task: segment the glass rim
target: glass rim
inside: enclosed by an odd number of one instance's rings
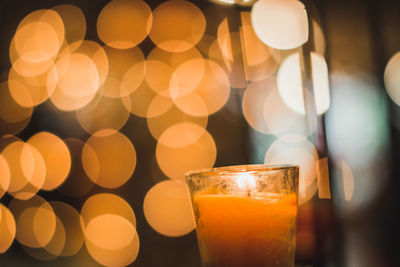
[[[272,171],[297,170],[299,170],[299,165],[283,164],[272,165],[264,164],[246,164],[244,165],[237,165],[225,166],[209,168],[195,170],[189,171],[185,174],[185,179],[191,179],[195,177],[198,178],[204,177],[223,176],[228,176],[246,174],[252,174],[256,173],[261,174],[265,174]]]

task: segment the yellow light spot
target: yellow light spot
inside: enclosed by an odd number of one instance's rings
[[[15,35],[15,47],[19,55],[24,61],[31,62],[42,62],[50,59],[57,54],[61,44],[58,39],[57,33],[52,26],[46,23],[40,22],[34,22],[26,25],[17,31]]]
[[[105,129],[95,133],[89,138],[84,147],[82,153],[82,162],[85,171],[91,180],[100,186],[107,188],[116,188],[121,186],[127,182],[131,178],[136,166],[136,152],[134,146],[126,136],[121,133],[111,129]]]
[[[97,217],[104,215],[111,214],[117,215],[124,218],[130,222],[136,228],[136,218],[134,212],[129,204],[123,199],[119,196],[107,193],[103,193],[94,195],[87,199],[84,204],[81,211],[81,215],[83,220],[82,228],[85,233],[86,225],[91,221]]]
[[[170,67],[172,71],[173,71],[182,64],[189,60],[194,59],[203,58],[199,50],[195,47],[192,48],[188,50],[181,52],[169,52],[159,48],[160,47],[154,47],[147,57],[147,61],[159,61],[164,63]]]
[[[161,61],[153,60],[148,60],[146,63],[146,70],[145,79],[149,87],[159,94],[162,94],[167,97],[169,96],[169,90],[170,80],[173,72],[169,65]]]
[[[217,64],[211,60],[195,59],[182,64],[174,73],[171,82],[170,88],[171,96],[175,104],[184,112],[193,116],[206,116],[214,113],[223,107],[227,101],[230,93],[229,80],[224,70]],[[192,79],[192,83],[188,81]]]
[[[57,217],[62,224],[65,234],[65,241],[62,250],[58,252],[57,256],[72,256],[77,254],[83,245],[84,241],[84,235],[81,227],[83,220],[79,213],[71,206],[69,204],[57,201],[52,201],[50,203]],[[60,241],[57,243],[61,243],[61,239]],[[59,237],[62,238],[62,236]]]
[[[47,190],[52,190],[60,186],[65,180],[69,173],[71,166],[71,156],[67,146],[60,138],[53,134],[48,132],[40,132],[31,137],[28,141],[28,143],[38,150],[42,156],[44,160],[46,168],[46,179],[43,185],[42,189]]]
[[[173,105],[172,99],[169,96],[169,90],[167,90],[167,92],[164,91],[153,98],[148,108],[146,117],[148,118],[152,118],[160,116],[166,113]]]
[[[167,129],[161,136],[158,141],[162,144],[169,147],[185,147],[190,145],[196,142],[204,133],[205,129],[197,124],[191,123],[187,123],[179,123],[172,126]]]
[[[135,228],[128,220],[123,217],[117,215],[111,214],[106,214],[94,218],[87,224],[86,229],[85,235],[88,240],[96,246],[103,249],[108,250],[119,250],[124,248],[128,246],[132,241],[135,237],[136,233]]]
[[[197,6],[190,2],[186,1],[181,1],[174,0],[170,1],[167,1],[157,6],[153,13],[153,25],[149,34],[150,37],[155,44],[162,49],[171,52],[183,52],[193,47],[203,36],[206,26],[206,20],[201,10]]]
[[[277,79],[277,85],[281,96],[284,102],[293,110],[301,114],[305,114],[302,79],[301,75],[300,58],[299,53],[295,53],[284,60],[279,69]],[[313,89],[315,100],[316,113],[320,115],[327,111],[330,105],[329,86],[329,81],[327,65],[324,57],[312,52],[311,55]]]
[[[384,73],[384,81],[386,90],[389,96],[392,100],[394,102],[398,105],[400,105],[400,78],[398,74],[400,70],[400,52],[397,52],[391,57],[386,66]]]
[[[144,56],[140,48],[136,47],[130,48],[132,49],[120,50],[105,46],[104,49],[107,55],[109,64],[109,70],[108,75],[100,91],[104,96],[117,98],[129,95],[137,89],[144,79],[146,65]]]
[[[3,196],[8,189],[10,182],[11,174],[9,166],[6,160],[3,155],[0,154],[0,198],[3,197]]]
[[[20,106],[25,107],[32,107],[40,104],[47,100],[55,88],[55,83],[48,83],[49,80],[56,80],[56,72],[46,71],[41,74],[34,76],[23,76],[17,73],[17,71],[12,67],[9,73],[8,81],[10,93],[13,98]]]
[[[307,13],[305,9],[304,4],[296,0],[260,0],[254,4],[252,11],[252,22],[255,32],[260,40],[272,47],[278,49],[290,49],[298,47],[305,43],[308,39],[308,22]]]
[[[277,88],[273,88],[275,89],[270,90],[265,100],[263,111],[264,119],[266,124],[269,131],[276,136],[282,136],[288,134],[294,134],[294,133],[302,135],[307,136],[311,134],[315,131],[316,127],[316,120],[313,120],[311,125],[308,123],[305,116],[301,114],[297,113],[291,109],[285,104],[280,96]],[[258,115],[262,117],[262,114]]]
[[[214,165],[216,158],[216,146],[213,137],[205,130],[203,134],[196,142],[184,147],[169,147],[159,142],[157,143],[156,152],[157,161],[162,171],[170,178],[180,180],[184,180],[184,174],[188,171],[192,169],[210,168]]]
[[[259,40],[255,33],[253,28],[251,24],[251,12],[241,12],[241,17],[242,25],[240,29],[241,43],[243,52],[243,56],[245,71],[246,76],[247,80],[259,80],[267,77],[272,75],[277,69],[278,65],[273,55],[278,53],[277,51],[266,45]]]
[[[10,44],[10,59],[14,69],[20,74],[24,76],[32,76],[40,74],[49,69],[52,65],[60,48],[64,41],[64,25],[62,20],[58,13],[52,10],[41,9],[28,14],[19,24],[15,35]]]
[[[35,166],[35,158],[33,153],[25,143],[21,141],[15,141],[7,146],[2,153],[9,167],[11,180],[7,190],[11,193],[17,193],[26,189],[32,177]],[[45,181],[35,181],[36,179],[32,182],[39,182],[36,192],[40,189],[40,185]],[[33,188],[30,189],[33,190]]]
[[[77,53],[82,54],[88,56],[92,60],[96,67],[98,72],[99,80],[99,87],[103,84],[107,76],[109,68],[109,64],[106,52],[105,52],[104,48],[97,43],[93,41],[89,40],[85,40],[81,41],[77,41],[72,43],[61,52],[59,56],[68,55],[72,53]]]
[[[17,230],[16,235],[16,239],[22,244],[29,247],[37,248],[41,248],[45,246],[50,242],[54,235],[56,227],[56,217],[52,208],[49,203],[39,196],[35,196],[27,201],[23,201],[14,199],[10,202],[9,207],[10,211],[15,215]]]
[[[96,261],[103,265],[112,267],[113,266],[127,266],[136,260],[139,252],[140,243],[139,242],[139,237],[137,233],[135,228],[131,227],[127,227],[125,224],[125,228],[129,231],[129,235],[133,235],[134,237],[130,244],[122,249],[110,250],[104,249],[99,247],[94,244],[88,239],[86,239],[86,246],[89,253]]]
[[[26,180],[21,188],[15,191],[8,190],[13,197],[18,199],[25,200],[32,198],[43,186],[46,176],[46,168],[44,160],[42,156],[38,150],[32,146],[24,142],[20,152],[19,159],[14,166],[13,170],[13,174],[19,175],[19,171],[18,167],[21,169],[23,175]],[[18,166],[19,162],[20,166]],[[14,176],[11,177],[14,178]]]
[[[111,98],[99,95],[97,95],[87,106],[75,112],[80,125],[89,133],[93,133],[102,129],[110,129],[119,130],[125,125],[128,120],[130,114],[128,110],[124,107],[123,103],[120,98]]]
[[[275,81],[272,79],[264,79],[266,80],[256,81],[252,82],[246,89],[243,96],[242,103],[242,108],[244,116],[248,124],[256,130],[265,134],[269,134],[271,133],[260,111],[263,110],[268,96],[275,85]]]
[[[5,253],[13,243],[16,233],[16,225],[13,214],[11,213],[9,209],[1,204],[0,205],[0,237],[1,235],[0,244],[0,253]]]
[[[148,34],[152,25],[152,13],[150,8],[143,0],[113,0],[108,3],[99,14],[97,25],[97,31],[100,39],[109,46],[119,49],[126,49],[134,47],[144,40]]]
[[[191,232],[195,227],[195,225],[190,198],[187,188],[184,182],[178,181],[164,181],[157,184],[150,189],[146,195],[143,205],[144,213],[147,221],[154,230],[163,235],[173,237],[183,236]]]
[[[81,197],[89,192],[94,186],[93,181],[89,179],[85,172],[83,168],[82,161],[82,150],[84,146],[84,142],[78,139],[74,138],[66,138],[65,142],[69,149],[71,156],[71,170],[67,178],[64,183],[57,189],[62,193],[68,196],[73,197]]]
[[[154,138],[158,140],[165,131],[169,128],[176,124],[181,123],[194,123],[198,125],[203,128],[206,128],[208,121],[208,116],[200,117],[191,116],[183,112],[173,104],[170,104],[171,100],[163,98],[162,96],[154,99],[149,108],[148,113],[147,124],[151,134]]]
[[[317,170],[318,154],[313,144],[304,137],[299,135],[287,135],[280,138],[269,147],[265,157],[265,164],[294,164],[300,166],[299,185],[299,204],[305,203],[310,199],[311,199],[317,190],[317,184],[316,180],[317,174]]]
[[[142,117],[147,117],[150,105],[154,99],[157,95],[155,91],[150,88],[146,81],[144,81],[134,92],[127,96],[122,99],[122,101],[126,109],[127,110],[131,113],[137,116]]]
[[[67,56],[61,58],[56,62],[56,66],[58,75],[57,87],[66,95],[72,97],[80,98],[81,97],[85,97],[89,95],[94,95],[97,91],[99,87],[99,77],[96,65],[94,64],[93,60],[86,55],[79,53],[74,53]]]

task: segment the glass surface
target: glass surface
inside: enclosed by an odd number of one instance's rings
[[[297,209],[298,167],[286,165],[278,166],[252,165],[224,167],[186,173],[186,180],[190,193],[196,221],[196,229],[203,266],[210,267],[242,267],[246,266],[259,267],[294,267],[295,237]]]

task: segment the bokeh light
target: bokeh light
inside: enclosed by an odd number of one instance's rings
[[[182,64],[190,60],[195,59],[203,58],[202,55],[199,50],[195,47],[192,48],[188,50],[186,50],[182,52],[169,52],[162,49],[158,47],[154,47],[150,52],[147,57],[147,61],[159,61],[164,63],[170,67],[172,71],[173,71]]]
[[[30,138],[27,143],[31,145],[39,151],[43,158],[45,163],[46,169],[46,178],[44,183],[42,187],[43,190],[52,190],[60,186],[64,182],[68,175],[71,167],[71,156],[68,148],[64,141],[55,135],[49,132],[39,132]]]
[[[46,171],[43,159],[38,151],[31,146],[21,141],[16,141],[9,144],[2,152],[2,154],[9,167],[10,173],[10,182],[8,188],[8,192],[17,198],[26,200],[34,196],[44,184]]]
[[[150,105],[148,111],[147,125],[153,137],[158,140],[164,132],[170,127],[176,124],[186,122],[190,123],[194,123],[198,125],[203,128],[206,128],[208,121],[208,116],[201,117],[193,116],[187,114],[182,111],[172,103],[172,101],[168,98],[157,96]]]
[[[147,221],[154,230],[163,235],[173,237],[185,235],[191,232],[195,227],[194,217],[190,200],[190,196],[185,183],[181,181],[164,181],[157,184],[150,189],[146,195],[143,205],[144,213]]]
[[[99,38],[106,44],[111,47],[119,49],[126,49],[134,47],[143,41],[150,31],[152,24],[152,12],[149,6],[143,0],[113,0],[108,3],[99,14],[97,22],[97,30]]]
[[[110,129],[104,129],[93,134],[87,141],[82,152],[82,161],[84,169],[90,179],[98,185],[107,188],[117,188],[124,184],[131,178],[136,166],[136,152],[134,146],[126,136],[116,130]]]
[[[96,219],[91,226],[98,229],[98,227],[106,224],[109,220],[111,218],[118,222],[119,226],[123,226],[127,230],[129,231],[129,235],[133,235],[134,236],[131,242],[126,246],[120,249],[106,249],[99,247],[94,243],[93,243],[86,237],[86,247],[90,255],[98,262],[103,265],[112,267],[117,266],[127,266],[136,260],[139,252],[140,243],[139,242],[139,237],[134,227],[128,226],[127,222],[121,217],[113,215],[108,215],[106,216],[102,216],[98,219]],[[117,236],[112,235],[112,233],[108,234],[105,234],[105,231],[101,230],[97,233],[104,242],[116,240],[115,239]],[[120,233],[120,229],[113,228],[110,230],[115,230]],[[106,240],[109,238],[111,240]]]
[[[169,90],[170,80],[173,72],[170,66],[163,62],[158,60],[147,60],[146,65],[146,70],[145,79],[148,86],[156,92],[163,95],[167,97],[169,96]]]
[[[386,90],[388,94],[392,100],[394,102],[398,105],[400,105],[400,79],[398,75],[398,74],[400,70],[400,52],[397,52],[391,57],[386,66],[384,73],[384,81]]]
[[[18,179],[13,180],[16,178],[20,179],[19,182],[24,185],[18,189],[13,191],[9,189],[9,193],[15,198],[25,200],[32,198],[43,186],[45,182],[47,169],[46,169],[45,162],[41,154],[37,149],[30,145],[26,143],[21,144],[23,149],[19,150],[20,143],[16,141],[17,146],[12,148],[14,151],[12,152],[17,152],[13,158],[8,157],[8,160],[13,160],[16,162],[13,164],[10,161],[10,166],[13,165],[11,177],[13,182]],[[19,174],[21,169],[23,177]]]
[[[63,50],[60,54],[60,56],[66,55],[67,56],[72,53],[82,54],[88,56],[92,60],[95,65],[97,69],[99,80],[99,87],[103,84],[108,74],[109,66],[108,58],[106,53],[103,47],[96,42],[89,40],[85,40],[81,41],[77,41],[72,43]]]
[[[288,134],[294,134],[294,133],[306,136],[311,135],[316,129],[317,123],[316,119],[309,122],[306,120],[306,116],[301,114],[297,113],[288,107],[283,101],[279,93],[277,88],[273,88],[275,89],[270,90],[268,95],[265,100],[263,111],[264,118],[268,131],[276,136],[282,136]]]
[[[158,142],[166,146],[171,147],[185,147],[190,145],[196,142],[204,133],[205,129],[197,124],[191,123],[178,123],[166,129],[159,139]]]
[[[0,244],[0,254],[4,253],[9,249],[13,242],[16,234],[16,223],[13,214],[11,213],[9,209],[2,204],[0,204],[0,237],[1,235]]]
[[[305,114],[302,77],[301,74],[300,57],[299,53],[294,53],[284,60],[279,69],[277,77],[277,83],[280,95],[285,103],[293,110],[301,114]],[[311,52],[312,75],[313,87],[313,91],[315,99],[315,106],[317,114],[321,115],[327,111],[330,105],[329,82],[327,64],[324,57],[313,52]]]
[[[82,228],[85,233],[86,226],[88,223],[97,217],[104,215],[111,214],[119,216],[125,218],[129,222],[136,228],[136,218],[134,212],[129,204],[125,200],[118,196],[113,194],[105,193],[100,193],[102,194],[97,194],[90,197],[86,200],[81,210],[81,214],[83,221]]]
[[[307,13],[303,3],[296,0],[260,0],[254,4],[252,11],[252,24],[255,32],[261,41],[270,46],[277,49],[292,49],[300,46],[308,40],[308,22]]]
[[[243,62],[239,60],[239,62],[231,61],[227,61],[227,60],[222,51],[220,46],[220,42],[216,39],[212,40],[211,39],[206,42],[210,42],[209,45],[202,43],[201,45],[206,47],[202,47],[203,50],[207,50],[204,52],[208,57],[208,58],[219,64],[223,68],[227,74],[229,78],[229,82],[231,87],[236,88],[244,88],[247,86],[247,82],[246,77],[243,66]],[[237,33],[232,33],[230,36],[235,43],[240,40],[240,35]],[[236,49],[235,52],[236,52],[235,56],[238,56],[237,53],[241,53],[241,50]]]
[[[13,199],[10,203],[8,207],[15,217],[17,227],[16,238],[20,243],[26,246],[34,248],[41,248],[47,245],[53,237],[56,229],[56,217],[52,208],[51,205],[42,198],[38,196],[35,196],[28,201],[24,201]]]
[[[94,64],[93,60],[86,55],[79,53],[74,53],[61,57],[56,63],[56,67],[58,76],[57,85],[58,89],[62,91],[65,95],[76,98],[85,97],[89,95],[94,95],[97,91],[99,87],[99,76],[96,65]]]
[[[170,52],[183,52],[193,47],[202,37],[205,31],[206,25],[206,20],[201,10],[197,6],[190,2],[177,0],[173,0],[162,3],[153,10],[153,24],[149,35],[152,41],[160,48]]]
[[[46,71],[38,75],[32,76],[25,76],[18,74],[14,68],[11,68],[8,78],[8,84],[10,93],[16,103],[23,107],[31,107],[36,106],[46,101],[53,92],[55,88],[56,83],[51,81],[56,81],[56,72],[52,71]]]
[[[81,226],[83,224],[83,220],[79,213],[75,208],[68,204],[63,202],[56,201],[49,202],[53,209],[57,217],[63,226],[63,228],[65,235],[65,239],[63,243],[62,250],[59,250],[57,254],[53,253],[58,256],[64,256],[64,257],[76,255],[79,251],[83,245],[84,241],[84,235]],[[57,243],[61,243],[59,240]],[[55,237],[52,238],[55,239]]]
[[[317,172],[318,154],[313,144],[304,137],[300,135],[286,135],[276,140],[269,148],[265,156],[265,164],[292,164],[300,166],[299,183],[299,205],[303,204],[313,197],[313,196],[317,190]]]
[[[133,92],[129,95],[122,98],[122,102],[126,110],[135,115],[139,117],[143,117],[143,118],[147,117],[148,111],[151,104],[154,99],[157,95],[157,93],[153,90],[150,87],[146,81],[143,81],[141,85]]]
[[[104,48],[107,55],[109,66],[108,75],[100,91],[104,96],[117,98],[129,95],[137,89],[144,79],[145,71],[145,59],[142,51],[137,46],[129,49],[121,50],[106,46]]]
[[[278,53],[277,51],[266,45],[259,40],[255,33],[253,28],[251,24],[251,12],[241,12],[241,19],[242,25],[240,29],[240,33],[241,37],[245,72],[247,80],[259,80],[267,77],[272,75],[277,69],[278,65],[273,55]]]
[[[128,110],[124,107],[123,103],[120,98],[111,98],[103,96],[98,94],[87,106],[81,109],[76,111],[76,116],[80,125],[85,130],[89,133],[94,133],[102,129],[110,129],[119,130],[125,125],[128,120],[130,114]]]
[[[119,250],[128,246],[132,241],[135,237],[136,233],[134,225],[123,217],[117,215],[111,214],[107,214],[94,217],[86,226],[85,236],[89,241],[98,247],[107,250]]]
[[[229,80],[224,70],[216,63],[211,60],[196,59],[186,62],[177,68],[172,77],[170,84],[170,90],[171,96],[174,102],[181,110],[190,115],[195,116],[206,116],[214,113],[221,109],[226,103],[230,94]]]
[[[0,154],[0,199],[2,198],[6,191],[7,191],[10,184],[11,176],[10,168],[7,161],[4,157],[4,156]]]
[[[41,9],[28,14],[19,24],[17,28],[16,33],[10,45],[10,60],[18,74],[31,76],[40,74],[49,69],[49,68],[53,63],[59,50],[64,42],[65,28],[61,17],[56,11],[52,10]]]
[[[172,179],[180,180],[184,180],[184,174],[188,171],[194,169],[209,168],[213,166],[215,162],[217,153],[216,146],[213,137],[205,130],[204,133],[193,143],[187,146],[181,147],[173,147],[167,146],[158,141],[156,151],[156,156],[158,164],[165,175]],[[163,139],[162,135],[159,139]]]
[[[264,118],[268,119],[270,115],[265,113],[268,108],[266,102],[267,98],[270,93],[274,88],[276,84],[275,80],[271,79],[263,79],[265,80],[255,81],[250,84],[249,85],[244,92],[242,102],[242,108],[243,114],[247,122],[251,127],[260,132],[266,134],[271,134],[271,133]],[[264,110],[264,115],[263,117],[261,111]]]

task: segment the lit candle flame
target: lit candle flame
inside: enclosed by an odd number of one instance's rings
[[[239,190],[244,191],[246,191],[250,196],[250,192],[254,191],[255,187],[256,189],[256,184],[255,177],[249,174],[245,174],[247,173],[243,174],[240,174],[242,175],[238,176],[236,181],[238,186]]]

